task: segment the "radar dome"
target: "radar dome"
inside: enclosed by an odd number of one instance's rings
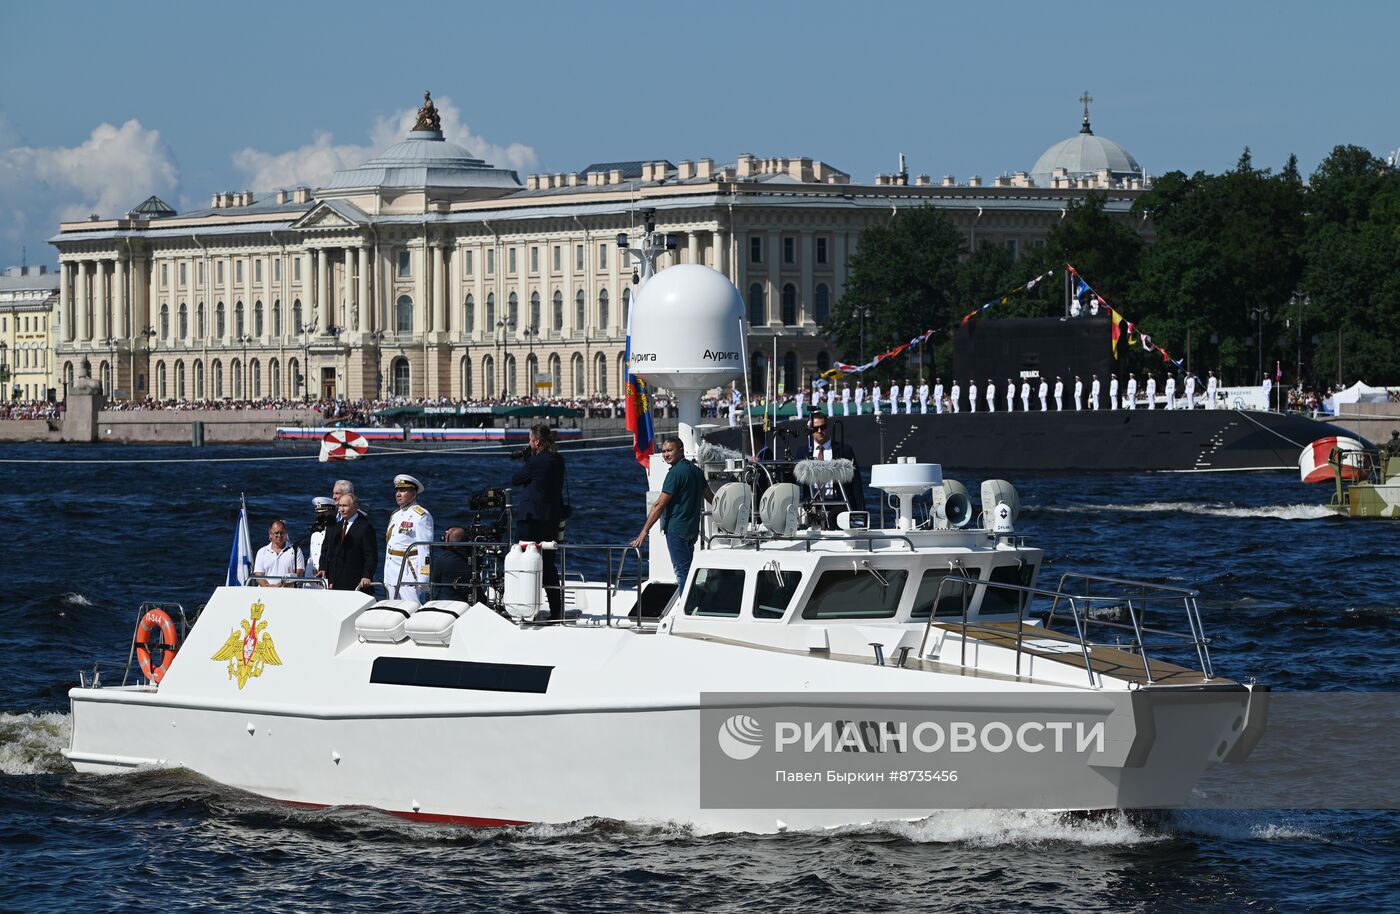
[[[644,284],[631,316],[631,371],[647,383],[673,390],[700,390],[720,386],[743,375],[743,303],[739,291],[722,273],[703,265],[681,264],[659,271]]]

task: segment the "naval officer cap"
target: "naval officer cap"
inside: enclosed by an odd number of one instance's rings
[[[335,503],[332,498],[324,496],[313,497],[313,505],[316,510],[335,508]]]
[[[400,474],[395,477],[393,486],[397,489],[410,489],[420,493],[424,490],[423,484],[413,476],[406,474]]]

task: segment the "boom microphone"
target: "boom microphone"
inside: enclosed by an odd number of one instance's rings
[[[854,478],[854,463],[849,459],[840,458],[829,461],[820,461],[807,459],[797,462],[794,468],[794,476],[799,483],[816,487],[824,487],[833,483],[848,483]]]

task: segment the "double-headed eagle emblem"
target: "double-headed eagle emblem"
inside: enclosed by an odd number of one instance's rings
[[[267,665],[283,665],[271,639],[266,633],[267,622],[259,622],[266,606],[260,602],[254,602],[250,608],[250,619],[241,621],[241,629],[232,629],[227,641],[210,659],[217,661],[228,661],[228,679],[236,680],[241,691],[250,678],[260,677]]]

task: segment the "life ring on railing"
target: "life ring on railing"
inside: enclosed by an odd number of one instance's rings
[[[138,624],[135,637],[137,658],[143,675],[150,681],[158,684],[171,666],[179,648],[179,634],[170,616],[162,609],[151,609],[146,612]],[[159,641],[153,641],[151,636],[159,634]]]

